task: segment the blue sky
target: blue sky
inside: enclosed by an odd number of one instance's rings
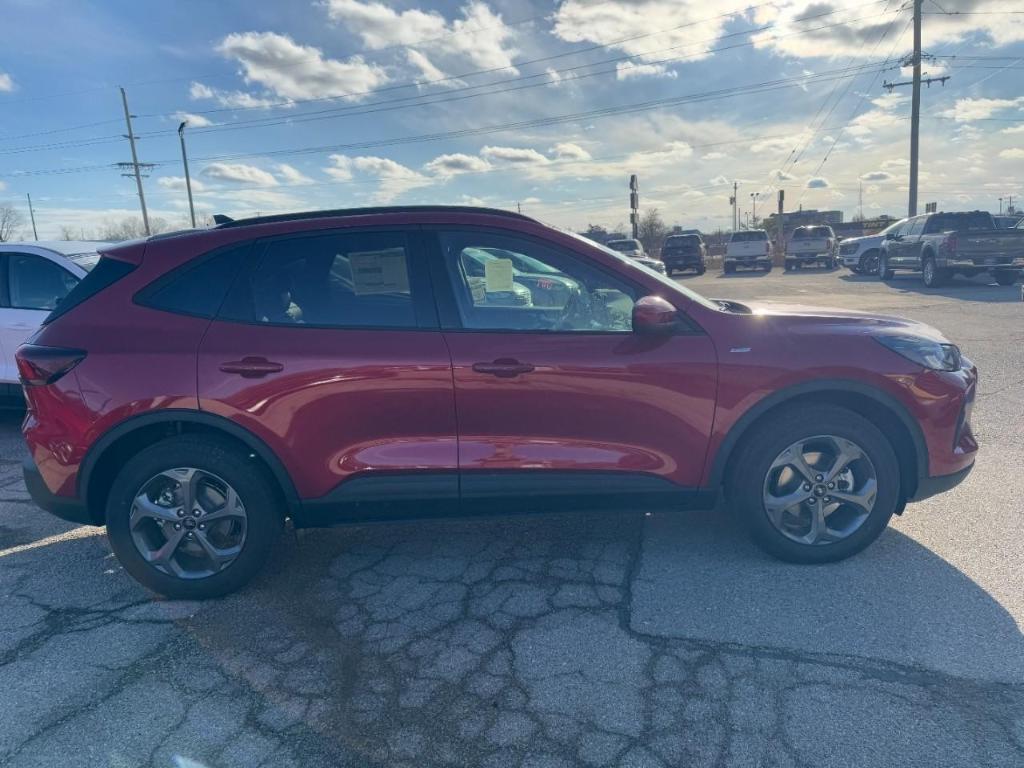
[[[773,3],[636,1],[378,3],[353,0],[270,2],[0,0],[5,31],[0,64],[0,201],[22,206],[31,192],[42,238],[57,236],[64,225],[87,234],[101,222],[139,214],[133,182],[111,165],[128,159],[118,85],[128,89],[142,161],[156,163],[144,185],[152,214],[180,226],[187,211],[176,127],[185,118],[199,212],[241,215],[312,208],[397,203],[465,203],[514,207],[563,227],[625,222],[628,175],[639,173],[643,208],[657,206],[668,222],[710,230],[729,225],[731,182],[738,180],[745,210],[756,192],[763,205],[784,187],[788,206],[841,208],[854,215],[862,186],[865,215],[902,212],[906,199],[909,87],[886,93],[882,81],[906,79],[897,60],[910,49],[910,12],[896,0],[779,0]],[[998,208],[998,197],[1024,194],[1024,8],[1008,0],[925,0],[925,50],[937,56],[924,69],[953,78],[923,91],[921,198],[948,208]]]

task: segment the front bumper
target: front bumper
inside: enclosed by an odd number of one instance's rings
[[[34,461],[30,456],[23,460],[22,466],[24,481],[28,491],[34,503],[45,511],[67,521],[79,524],[95,525],[86,505],[78,499],[54,495],[47,486]]]
[[[970,473],[974,467],[974,462],[960,470],[950,474],[932,477],[925,477],[919,478],[916,493],[907,501],[920,501],[947,491],[959,485]]]

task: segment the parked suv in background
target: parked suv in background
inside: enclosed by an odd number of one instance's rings
[[[792,270],[807,265],[816,263],[823,267],[834,268],[838,266],[836,237],[831,227],[827,225],[813,225],[795,227],[788,244],[785,255],[785,270]]]
[[[876,234],[844,239],[839,244],[839,253],[842,264],[856,274],[875,275],[878,271],[882,243],[889,232],[895,232],[903,223],[905,219],[893,223]]]
[[[0,397],[22,396],[15,359],[16,349],[38,329],[51,310],[55,308],[98,260],[96,249],[110,244],[102,242],[55,241],[51,242],[0,242]]]
[[[683,271],[692,268],[698,275],[706,273],[707,249],[702,237],[698,234],[680,234],[667,237],[662,246],[661,253],[661,259],[665,267],[666,273],[670,275],[675,271]]]
[[[981,211],[968,212],[934,213],[909,218],[887,233],[882,245],[879,273],[882,280],[891,280],[895,271],[904,269],[920,271],[926,287],[939,287],[956,274],[968,276],[989,272],[1000,285],[1009,286],[1018,280],[1024,265],[1024,230],[997,228],[991,214]]]
[[[730,237],[723,260],[723,270],[727,275],[735,272],[739,267],[759,269],[769,273],[772,269],[772,246],[766,230],[742,230],[733,232]]]
[[[906,502],[955,486],[972,467],[977,447],[969,425],[977,371],[938,331],[919,323],[846,311],[782,308],[709,300],[611,250],[513,213],[482,209],[425,207],[332,211],[259,218],[112,247],[17,355],[29,407],[22,429],[30,451],[24,467],[27,486],[38,505],[70,521],[106,526],[112,547],[126,570],[149,588],[172,597],[200,598],[228,592],[246,583],[264,563],[287,517],[298,527],[442,516],[618,507],[632,510],[707,507],[723,487],[761,546],[781,559],[812,563],[840,560],[868,546]],[[533,288],[545,273],[565,288],[564,302],[508,305],[490,297]],[[479,278],[466,268],[482,252],[489,254]]]
[[[662,262],[652,257],[646,253],[641,242],[636,239],[609,240],[605,246],[609,248],[631,258],[649,268],[661,273],[665,273],[665,267]]]

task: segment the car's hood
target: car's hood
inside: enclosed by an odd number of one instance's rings
[[[873,235],[867,235],[856,237],[852,237],[846,238],[840,241],[840,246],[852,243],[871,245],[881,243],[884,238],[884,236],[877,234]]]
[[[812,332],[819,329],[823,331],[872,334],[900,334],[921,336],[943,342],[948,341],[940,331],[926,324],[904,318],[849,309],[820,307],[763,301],[759,302],[746,302],[755,316],[768,317],[790,332]]]

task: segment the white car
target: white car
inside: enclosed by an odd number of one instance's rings
[[[37,330],[50,312],[81,280],[98,261],[97,249],[111,244],[103,242],[75,241],[56,241],[50,242],[0,243],[0,395],[15,395],[20,391],[18,374],[14,355],[18,347]]]
[[[723,260],[723,271],[727,274],[731,274],[741,267],[745,268],[760,269],[770,273],[772,269],[773,248],[766,231],[762,229],[736,231],[731,234]]]
[[[875,275],[878,270],[881,245],[884,241],[886,233],[890,232],[906,220],[902,218],[880,232],[870,235],[844,239],[839,243],[839,257],[843,265],[856,274]]]
[[[660,260],[653,258],[646,253],[641,242],[636,239],[628,238],[630,239],[618,239],[609,241],[604,245],[610,249],[618,252],[633,259],[639,263],[664,275],[666,271],[664,264]]]

